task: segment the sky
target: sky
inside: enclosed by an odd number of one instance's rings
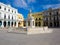
[[[17,9],[18,9],[18,12],[22,14],[24,17],[26,19],[28,15],[30,8],[32,11],[32,13],[39,12],[41,12],[48,9],[49,8],[60,8],[60,0],[0,0],[0,2],[1,2],[8,5],[8,4]]]

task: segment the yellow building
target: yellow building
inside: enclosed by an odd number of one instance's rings
[[[18,27],[23,27],[24,26],[23,23],[24,19],[22,14],[18,14],[17,17],[18,15],[19,22],[18,23]]]
[[[43,13],[41,12],[37,12],[39,13],[32,13],[33,18],[34,16],[35,22],[35,26],[38,27],[43,26]],[[30,16],[30,15],[31,14],[27,15]]]

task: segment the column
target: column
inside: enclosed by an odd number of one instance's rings
[[[3,25],[4,21],[2,19],[2,26],[0,27],[4,27],[4,23]]]
[[[11,25],[11,20],[10,23],[10,28],[12,24]]]
[[[15,24],[13,21],[13,26],[14,28],[14,24]]]
[[[8,27],[8,21],[6,21],[6,27]]]
[[[30,22],[30,27],[32,27],[32,23],[33,24],[31,19]]]
[[[52,20],[52,27],[54,27],[54,22]]]
[[[16,27],[18,27],[18,20],[16,23]]]
[[[57,26],[57,21],[56,23],[56,28]]]
[[[41,27],[43,27],[43,21],[41,21]]]
[[[26,22],[26,27],[28,27],[28,19]]]
[[[35,26],[35,19],[34,21],[34,28]]]
[[[48,27],[50,27],[50,21],[48,21]]]

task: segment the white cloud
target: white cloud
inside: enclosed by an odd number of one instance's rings
[[[13,5],[13,6],[21,8],[26,9],[26,10],[33,9],[34,7],[29,5],[30,3],[34,3],[36,1],[34,0],[14,0]],[[33,8],[32,8],[32,7],[33,7]]]
[[[35,0],[27,0],[28,3],[35,3],[37,1]]]
[[[26,2],[24,1],[26,0],[14,0],[14,4],[13,2],[14,6],[22,8],[27,8],[28,6]]]
[[[60,8],[60,4],[53,4],[49,5],[43,5],[43,7],[42,5],[43,9],[54,8]]]

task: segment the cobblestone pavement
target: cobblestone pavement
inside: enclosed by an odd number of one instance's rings
[[[49,34],[51,33],[47,34],[41,34],[31,35],[21,34],[9,33],[2,31],[0,31],[0,45],[60,45],[60,29],[56,28],[58,29],[54,28],[53,31],[53,33]]]

